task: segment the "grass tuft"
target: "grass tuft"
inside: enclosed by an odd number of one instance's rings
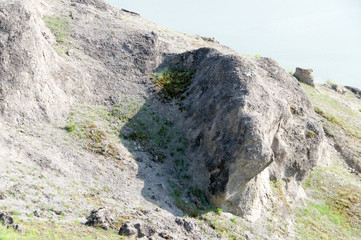
[[[154,80],[156,85],[156,89],[159,95],[161,95],[163,99],[169,101],[173,99],[177,99],[182,100],[186,97],[185,93],[190,85],[193,77],[196,71],[192,70],[188,71],[181,68],[168,68],[166,70],[154,73]]]

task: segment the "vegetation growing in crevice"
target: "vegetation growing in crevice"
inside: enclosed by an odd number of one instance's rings
[[[164,100],[169,101],[173,99],[177,99],[181,100],[186,97],[185,93],[190,85],[195,72],[193,69],[188,71],[184,69],[180,68],[167,68],[154,73],[154,81],[156,86],[156,90],[158,93]]]
[[[313,138],[316,134],[314,131],[310,130],[309,130],[307,134],[306,138]]]

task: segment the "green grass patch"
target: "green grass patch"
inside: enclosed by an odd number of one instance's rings
[[[120,153],[119,144],[126,146],[131,152],[134,151],[134,143],[141,145],[143,149],[153,155],[158,162],[164,162],[167,158],[171,161],[177,161],[174,159],[182,159],[181,168],[186,168],[184,157],[188,144],[184,137],[176,128],[173,123],[162,117],[150,107],[133,99],[126,99],[121,103],[114,105],[109,109],[104,106],[75,105],[68,116],[66,125],[64,129],[86,149],[95,153],[107,156],[118,158]]]
[[[65,129],[71,136],[78,140],[83,148],[95,153],[103,155],[107,157],[111,157],[120,158],[120,151],[118,147],[117,148],[117,143],[119,140],[117,136],[118,135],[116,127],[118,123],[111,121],[113,120],[111,114],[106,107],[101,106],[97,106],[75,105],[67,119],[67,123]]]
[[[70,34],[70,30],[69,23],[68,19],[64,16],[44,16],[43,19],[46,25],[51,31],[53,33],[58,44],[53,46],[54,50],[59,54],[65,54],[64,46],[70,46],[73,40]]]
[[[329,79],[326,81],[326,84],[337,84],[337,83]]]
[[[361,121],[360,117],[358,112],[351,109],[348,105],[343,102],[342,98],[346,98],[345,96],[341,96],[333,94],[330,89],[320,87],[320,90],[317,90],[305,84],[302,84],[303,87],[310,99],[314,107],[316,113],[331,123],[340,127],[347,133],[361,140],[361,129],[359,125]]]
[[[51,31],[54,35],[58,43],[68,43],[71,37],[70,38],[69,23],[65,16],[44,16],[43,19],[46,25]]]
[[[78,223],[70,224],[65,224],[57,223],[50,221],[46,222],[34,221],[27,222],[21,222],[17,223],[26,228],[26,233],[22,234],[17,232],[11,228],[7,228],[0,224],[0,240],[16,240],[20,239],[25,240],[61,240],[65,239],[70,240],[85,240],[96,239],[113,240],[126,239],[119,236],[116,232],[111,230],[107,231],[97,228],[87,227],[82,225]]]
[[[194,70],[187,71],[187,70],[180,68],[167,68],[167,69],[154,73],[154,79],[156,87],[158,94],[162,96],[162,98],[169,101],[173,99],[178,99],[182,100],[186,97],[185,93],[190,85],[195,72]]]
[[[146,150],[156,157],[158,161],[163,162],[167,159],[182,159],[185,153],[188,143],[182,135],[176,128],[173,123],[162,117],[148,106],[144,105],[137,111],[137,113],[133,115],[133,109],[129,113],[125,113],[122,111],[113,111],[116,118],[121,119],[124,123],[120,130],[121,135],[123,135],[125,140],[128,140],[130,144],[123,142],[127,147],[132,148],[131,143],[135,141],[139,143]],[[124,133],[128,131],[128,134]]]
[[[340,164],[336,163],[332,166],[322,166],[316,167],[303,184],[303,187],[311,198],[306,207],[297,209],[296,213],[297,233],[300,239],[360,239],[357,237],[361,236],[361,189],[354,175],[348,173]]]
[[[314,107],[315,112],[330,122],[340,127],[347,132],[353,136],[357,138],[361,139],[361,132],[359,128],[355,128],[349,125],[345,120],[335,116],[328,112],[326,112],[322,110],[318,107]]]
[[[245,239],[245,236],[242,234],[246,231],[249,230],[245,221],[245,220],[239,217],[233,216],[230,217],[226,216],[220,211],[219,213],[213,212],[209,212],[202,215],[199,218],[206,222],[213,229],[222,236],[222,239],[238,240]]]

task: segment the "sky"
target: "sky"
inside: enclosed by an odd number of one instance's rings
[[[106,0],[114,6],[137,12],[145,18],[169,29],[211,37],[243,54],[252,55],[260,55],[273,58],[284,68],[288,71],[295,71],[296,67],[313,68],[316,82],[322,83],[328,80],[341,84],[361,88],[361,0],[222,0]]]

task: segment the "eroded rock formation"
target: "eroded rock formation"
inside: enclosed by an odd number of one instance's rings
[[[293,78],[273,60],[269,58],[256,58],[234,55],[223,54],[213,49],[204,48],[194,51],[175,56],[169,62],[170,66],[196,70],[191,87],[183,104],[186,117],[183,125],[192,146],[191,150],[193,175],[207,192],[213,203],[227,210],[239,215],[248,214],[264,201],[269,187],[269,181],[286,181],[289,187],[289,193],[295,198],[299,193],[300,183],[316,164],[322,153],[321,145],[324,135],[322,127],[315,117],[312,105],[298,82]]]

